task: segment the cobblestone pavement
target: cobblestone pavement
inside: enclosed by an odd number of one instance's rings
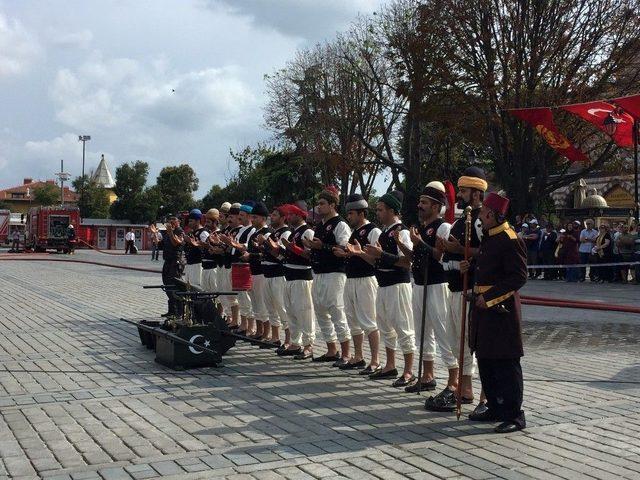
[[[225,368],[174,372],[153,362],[153,353],[141,347],[135,329],[117,319],[159,315],[165,305],[162,292],[142,290],[140,285],[158,282],[160,275],[80,264],[1,261],[0,266],[0,416],[0,478],[96,479],[197,478],[269,479],[350,478],[366,479],[491,478],[640,478],[640,363],[638,359],[640,331],[638,316],[565,310],[558,321],[559,310],[537,308],[525,325],[526,356],[523,363],[528,430],[507,436],[492,434],[492,425],[474,424],[451,415],[427,413],[422,407],[424,398],[394,390],[387,381],[374,382],[326,367],[279,358],[271,352],[239,343],[225,357]],[[565,284],[533,282],[526,287],[529,294],[572,296]],[[128,259],[81,251],[75,258],[141,265],[151,264],[148,257]],[[617,286],[622,304],[638,299],[638,286]],[[590,285],[572,285],[573,293],[587,299],[597,292]],[[444,382],[444,370],[437,370],[438,381]]]

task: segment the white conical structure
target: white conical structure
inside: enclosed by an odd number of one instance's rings
[[[110,189],[114,187],[115,183],[112,175],[109,169],[103,153],[101,157],[100,163],[95,171],[92,175],[91,179],[94,180],[104,188]]]

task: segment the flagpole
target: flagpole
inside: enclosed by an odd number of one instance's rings
[[[635,217],[637,227],[640,222],[640,208],[639,204],[638,183],[638,121],[634,116],[633,131],[634,157],[634,186],[635,208]]]

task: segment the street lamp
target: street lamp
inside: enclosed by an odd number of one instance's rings
[[[86,142],[91,140],[91,136],[87,135],[80,135],[78,139],[79,142],[82,142],[83,146],[82,155],[82,177],[84,177],[85,173],[85,148]]]
[[[91,136],[87,135],[80,135],[78,139],[79,142],[82,142],[83,146],[82,151],[82,177],[81,175],[82,180],[81,184],[80,201],[80,205],[85,205],[83,204],[85,185],[85,147],[87,141],[91,140]]]
[[[61,205],[64,205],[64,182],[69,179],[71,175],[68,173],[64,172],[63,161],[61,158],[61,167],[60,172],[56,173],[55,175],[60,178],[61,198]]]

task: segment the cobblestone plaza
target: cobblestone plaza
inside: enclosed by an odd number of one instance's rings
[[[225,367],[176,372],[154,363],[154,353],[141,346],[136,329],[118,319],[158,316],[167,305],[162,291],[141,289],[144,284],[159,284],[160,275],[70,262],[0,262],[0,321],[3,331],[0,347],[0,478],[94,479],[197,478],[309,479],[314,478],[400,479],[457,478],[487,479],[552,478],[640,478],[640,346],[640,324],[637,315],[525,306],[525,406],[528,429],[505,437],[492,433],[493,424],[475,424],[448,414],[435,414],[423,410],[424,397],[391,388],[390,381],[372,381],[322,365],[296,362],[240,342],[225,356]],[[523,293],[541,296],[607,300],[613,303],[637,304],[639,289],[633,285],[602,286],[538,281],[529,283]],[[147,257],[113,257],[81,251],[73,258],[160,268]],[[437,368],[438,389],[445,384],[446,371]]]

